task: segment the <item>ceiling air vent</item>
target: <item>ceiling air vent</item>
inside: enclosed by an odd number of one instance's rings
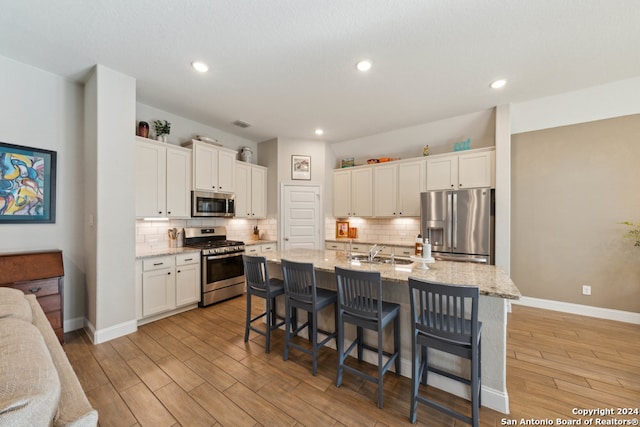
[[[233,125],[242,128],[247,128],[251,126],[249,123],[239,120],[237,120],[233,122]]]

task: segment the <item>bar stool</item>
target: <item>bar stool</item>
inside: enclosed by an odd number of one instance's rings
[[[416,422],[418,401],[449,415],[477,427],[479,423],[479,412],[481,389],[481,335],[482,323],[478,321],[478,309],[479,291],[477,287],[444,284],[409,277],[410,302],[412,315],[412,390],[409,419],[412,423]],[[426,385],[428,371],[454,379],[471,387],[471,417],[418,394],[420,380]],[[428,365],[427,348],[440,350],[470,360],[470,378],[465,378]]]
[[[250,330],[258,333],[266,337],[265,353],[270,353],[270,337],[272,329],[276,329],[285,324],[284,319],[276,314],[276,297],[284,294],[284,284],[282,280],[269,277],[266,257],[243,255],[243,260],[246,284],[246,299],[247,303],[244,342],[248,341]],[[265,311],[251,319],[251,306],[253,297],[257,297],[265,299],[266,307]],[[266,331],[252,326],[253,322],[266,316]],[[276,323],[278,318],[283,320],[279,323]]]
[[[382,302],[382,284],[380,272],[360,271],[346,269],[335,267],[338,291],[338,368],[336,382],[337,387],[341,387],[343,371],[352,373],[378,385],[378,407],[383,408],[383,376],[395,361],[396,374],[400,375],[400,362],[399,353],[400,345],[399,314],[400,308],[399,304]],[[378,373],[376,377],[344,364],[345,360],[357,344],[358,361],[362,361],[363,348],[378,352]],[[394,337],[394,348],[393,353],[383,352],[383,329],[393,321]],[[357,337],[345,351],[344,349],[344,335],[345,323],[351,323],[357,327]],[[377,348],[366,344],[363,340],[363,328],[377,332]],[[383,363],[383,355],[388,357],[387,363]]]
[[[327,307],[336,306],[337,296],[335,291],[317,288],[314,267],[312,263],[303,263],[290,261],[283,259],[281,261],[284,279],[285,295],[285,346],[283,359],[288,361],[289,349],[294,348],[312,356],[312,373],[315,377],[317,370],[317,362],[318,350],[330,340],[336,338],[336,333],[318,330],[317,312]],[[291,330],[291,310],[301,309],[308,312],[307,322],[295,327]],[[311,350],[291,342],[292,338],[300,333],[306,326],[312,345]],[[318,343],[318,331],[328,336]]]

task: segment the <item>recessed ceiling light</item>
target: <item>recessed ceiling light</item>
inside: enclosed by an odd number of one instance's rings
[[[323,129],[318,128],[318,129],[315,130],[315,134],[318,135],[323,135],[324,132]]]
[[[490,87],[494,89],[498,89],[503,87],[506,85],[507,81],[503,79],[499,79],[501,80],[497,80],[492,83],[491,83]]]
[[[209,66],[203,62],[197,61],[195,61],[191,63],[191,64],[194,69],[202,73],[206,72],[209,70]]]
[[[360,71],[365,72],[370,70],[372,66],[372,62],[370,60],[366,59],[360,61],[356,64],[356,68]]]

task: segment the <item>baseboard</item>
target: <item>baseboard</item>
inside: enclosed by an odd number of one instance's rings
[[[640,313],[631,312],[597,307],[564,302],[523,296],[518,300],[510,300],[511,303],[526,306],[574,314],[604,319],[618,321],[635,324],[640,324]]]
[[[79,318],[68,319],[64,321],[64,325],[63,326],[64,332],[69,332],[77,330],[82,329],[86,326],[86,319],[83,317],[77,317]]]
[[[102,343],[137,331],[137,321],[133,320],[99,330],[95,329],[94,325],[87,321],[87,325],[84,329],[94,345]]]

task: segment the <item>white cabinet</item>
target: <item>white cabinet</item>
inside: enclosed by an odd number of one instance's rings
[[[200,257],[199,253],[189,253],[185,254],[176,255],[176,306],[178,307],[192,303],[196,303],[200,301]]]
[[[193,189],[197,191],[209,191],[229,193],[235,191],[235,165],[236,151],[198,141],[193,141],[183,145],[193,147]]]
[[[344,250],[346,245],[347,250],[349,245],[341,242],[325,242],[325,249],[330,250]]]
[[[267,169],[263,167],[242,162],[236,162],[235,171],[235,185],[236,189],[235,196],[235,218],[244,218],[261,219],[266,218],[266,179]]]
[[[334,208],[334,214],[336,217],[357,216],[363,217],[372,216],[373,212],[372,173],[372,168],[367,168],[335,171],[333,178]]]
[[[427,190],[441,190],[486,187],[495,187],[495,153],[494,149],[489,150],[485,149],[473,150],[458,154],[439,156],[427,159]]]
[[[137,305],[137,317],[141,319],[152,316],[157,316],[185,306],[199,302],[200,298],[200,252],[189,252],[183,254],[162,256],[147,258],[136,264],[139,270],[135,285],[140,288],[136,291]]]
[[[190,218],[191,157],[191,150],[184,148],[156,142],[137,137],[136,142],[136,217],[163,217]]]
[[[373,180],[374,202],[373,215],[377,217],[415,217],[420,216],[420,192],[425,191],[425,169],[426,163],[424,159],[414,161],[373,167]]]
[[[250,255],[257,256],[265,253],[272,252],[276,251],[277,246],[276,243],[264,243],[262,244],[249,244],[245,246],[245,254]]]
[[[142,287],[142,316],[145,317],[173,309],[175,306],[175,257],[171,256],[165,257],[156,257],[143,260]]]
[[[190,218],[191,214],[190,210],[191,200],[190,194],[191,182],[191,165],[192,161],[191,150],[180,148],[182,147],[167,147],[166,163],[167,167],[166,176],[166,202],[167,216],[172,217],[177,217]]]

